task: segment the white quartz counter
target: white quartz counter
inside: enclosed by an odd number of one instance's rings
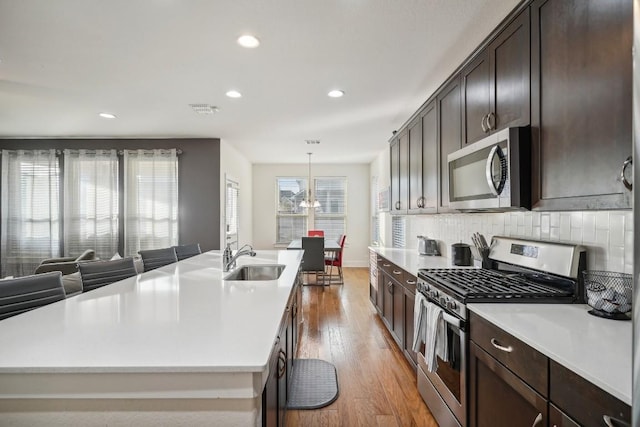
[[[629,405],[632,401],[632,322],[610,320],[588,315],[589,306],[577,304],[497,304],[475,303],[466,305],[469,309],[604,390]]]
[[[302,251],[258,251],[256,257],[243,256],[238,259],[238,265],[279,263],[287,266],[277,281],[224,281],[220,251],[212,251],[4,320],[0,322],[0,398],[31,397],[87,397],[92,396],[137,397],[254,397],[260,394],[266,378],[268,359],[301,261]],[[105,381],[105,374],[113,374]]]
[[[377,253],[393,263],[414,275],[417,275],[418,270],[422,268],[445,268],[454,267],[449,259],[441,256],[431,256],[419,255],[417,250],[404,249],[381,247],[370,246],[369,249]]]

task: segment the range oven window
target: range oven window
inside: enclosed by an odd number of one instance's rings
[[[438,367],[435,373],[442,381],[447,388],[455,397],[458,402],[461,402],[461,375],[464,368],[461,350],[461,339],[459,330],[447,322],[448,352],[449,361],[445,362],[438,357]]]

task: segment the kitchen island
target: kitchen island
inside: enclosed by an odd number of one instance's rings
[[[296,281],[302,251],[258,251],[256,257],[240,257],[237,264],[282,264],[286,266],[278,280],[258,281],[223,281],[221,251],[212,251],[4,320],[0,324],[0,417],[3,425],[110,425],[260,425],[262,417],[262,393],[269,373],[268,362],[283,314]]]

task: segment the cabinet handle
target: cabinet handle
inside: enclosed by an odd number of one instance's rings
[[[487,127],[489,131],[491,130],[495,130],[495,120],[493,124],[492,123],[492,118],[495,118],[495,114],[492,112],[487,115]]]
[[[282,362],[282,367],[279,367],[278,374],[278,378],[280,378],[285,374],[286,370],[286,353],[283,352],[285,351],[280,350],[278,358],[278,362]]]
[[[610,416],[604,414],[603,419],[603,420],[606,426],[609,427],[630,427],[630,424],[629,424],[622,420],[614,418]]]
[[[389,267],[392,265],[388,264],[384,264],[383,262],[383,267]]]
[[[395,208],[396,210],[400,210],[400,201],[397,201],[395,204]]]
[[[401,275],[402,273],[402,272],[397,270],[393,270],[393,274],[396,275]]]
[[[543,418],[542,413],[539,413],[534,420],[532,427],[536,427],[542,423]]]
[[[624,162],[621,170],[620,177],[622,182],[627,190],[632,191],[633,185],[633,184],[629,182],[626,178],[625,174],[626,170],[629,165],[632,165],[632,156],[629,156]]]
[[[484,115],[481,121],[481,126],[484,134],[485,133],[488,131],[486,126],[485,124],[486,118],[487,120],[487,115]]]
[[[505,352],[507,352],[509,353],[513,351],[513,347],[511,346],[507,346],[507,347],[500,345],[496,339],[494,338],[493,337],[490,341],[491,343],[495,348]]]
[[[406,283],[410,285],[415,285],[416,283],[416,281],[412,280],[406,280]]]
[[[392,294],[393,292],[393,282],[389,282],[387,286],[388,290],[388,292]]]

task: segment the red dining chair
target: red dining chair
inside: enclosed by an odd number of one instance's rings
[[[308,230],[308,237],[324,237],[324,231],[322,230]]]
[[[339,281],[335,284],[344,284],[343,274],[342,267],[342,261],[346,237],[344,234],[340,236],[339,242],[340,250],[325,258],[325,267],[330,267],[329,276],[329,284],[333,283],[332,282],[332,278],[333,266],[338,268]]]

